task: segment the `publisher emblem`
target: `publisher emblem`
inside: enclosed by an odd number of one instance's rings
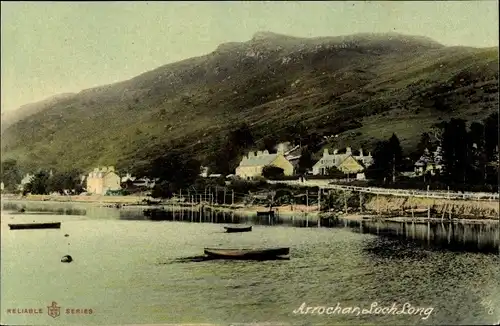
[[[62,307],[57,306],[57,304],[54,300],[50,306],[47,306],[48,310],[48,315],[54,318],[58,317],[60,314],[60,308]]]

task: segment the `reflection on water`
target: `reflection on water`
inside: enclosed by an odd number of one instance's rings
[[[73,207],[87,210],[84,218],[73,216],[37,216],[39,220],[48,219],[62,220],[61,230],[30,230],[16,233],[2,227],[0,316],[2,324],[15,325],[121,324],[190,323],[232,324],[271,321],[281,324],[320,325],[350,325],[371,324],[388,325],[491,324],[500,317],[498,309],[491,315],[481,302],[500,302],[500,266],[498,256],[466,252],[434,249],[436,240],[451,234],[450,241],[471,241],[481,234],[480,243],[487,242],[486,229],[469,228],[464,236],[456,226],[428,231],[426,225],[404,226],[399,224],[365,221],[361,225],[341,220],[331,220],[329,227],[318,228],[316,222],[306,221],[307,227],[290,227],[304,225],[304,219],[282,217],[275,219],[239,216],[229,213],[196,214],[185,211],[171,214],[176,221],[159,222],[146,220],[139,208],[116,209],[87,206],[81,204]],[[304,302],[309,305],[358,306],[369,308],[373,301],[384,307],[408,302],[417,307],[433,307],[434,311],[428,320],[400,315],[296,315],[292,313]],[[201,256],[205,247],[290,247],[291,260],[265,262],[206,260]],[[62,315],[53,319],[45,311],[53,300],[64,308],[93,308],[93,315]],[[225,234],[221,223],[254,223],[253,232]],[[7,308],[40,308],[45,312],[39,315],[9,314]],[[411,237],[419,239],[430,235],[430,247],[417,246]],[[70,264],[62,264],[59,259],[69,253],[75,260]],[[27,211],[35,211],[41,204],[28,205]],[[392,229],[399,236],[392,236],[384,229]]]
[[[188,209],[174,210],[167,208],[162,221],[151,221],[151,223],[163,223],[167,221],[175,221],[197,223],[235,224],[246,224],[275,226],[307,227],[346,228],[358,233],[365,233],[387,237],[404,243],[409,241],[424,247],[457,251],[492,253],[499,253],[500,241],[500,232],[499,223],[494,222],[475,224],[445,221],[441,222],[426,222],[425,223],[367,220],[353,221],[340,218],[333,218],[317,220],[310,219],[306,216],[292,217],[274,216],[240,215],[227,211],[219,212],[208,208],[201,210]],[[104,219],[139,220],[148,220],[141,207],[129,207],[125,209],[118,209],[87,204],[62,203],[24,202],[17,203],[3,203],[3,209],[16,211],[22,208],[26,210],[25,214],[46,214],[51,212],[60,215],[85,215],[89,218]],[[25,213],[17,213],[21,215]]]
[[[240,216],[232,212],[197,211],[193,210],[183,210],[181,211],[166,211],[164,221],[177,221],[201,223],[245,224],[264,225],[280,225],[298,227],[312,227],[347,228],[355,232],[372,234],[396,239],[403,242],[410,241],[428,247],[438,248],[456,251],[462,251],[492,253],[498,253],[500,244],[499,237],[499,223],[468,224],[461,222],[428,222],[424,223],[366,220],[355,221],[338,218],[323,219],[319,222],[308,220],[306,216],[296,217],[262,217],[254,215],[248,216]],[[120,212],[121,219],[146,219],[140,212]],[[162,221],[153,221],[158,224]]]
[[[19,214],[42,215],[86,215],[86,209],[76,208],[71,206],[67,207],[56,207],[53,205],[41,204],[37,206],[26,204],[7,202],[2,204],[2,210],[15,211],[10,214]]]

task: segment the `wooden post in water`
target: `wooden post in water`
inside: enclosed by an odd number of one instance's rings
[[[362,206],[363,208],[363,196],[361,190],[359,193],[359,201],[360,203],[359,206],[360,204],[359,208],[361,214],[363,211]]]
[[[427,244],[430,244],[430,222],[428,219],[427,226]]]
[[[321,227],[321,216],[320,218],[321,210],[321,188],[318,188],[318,205],[317,226],[320,227]]]
[[[347,198],[347,192],[345,189],[343,192],[344,196],[342,197],[344,197],[344,201],[345,213],[346,214],[348,213]]]
[[[232,207],[234,204],[234,190],[232,190]]]
[[[226,203],[226,187],[224,187],[224,194],[223,205],[227,204]]]
[[[411,211],[412,219],[414,219],[414,203],[413,203],[411,195],[410,195],[409,199],[410,203],[410,207]]]
[[[321,212],[321,190],[323,189],[319,188],[318,191],[318,212]]]
[[[215,203],[218,204],[218,186],[216,186],[215,195]]]

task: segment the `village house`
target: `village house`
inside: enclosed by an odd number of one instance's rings
[[[87,183],[86,189],[88,193],[104,195],[109,191],[115,191],[121,189],[121,178],[117,174],[114,169],[111,165],[110,167],[96,168],[91,172],[89,174],[86,179]]]
[[[143,188],[153,188],[157,180],[158,179],[151,179],[146,177],[138,178],[133,176],[129,173],[126,174],[126,175],[121,178],[121,184],[124,185],[125,183],[125,187],[129,187],[131,185],[132,187]]]
[[[313,175],[326,175],[329,168],[335,167],[347,175],[353,174],[357,174],[357,178],[364,179],[363,171],[368,167],[373,164],[373,158],[369,152],[368,155],[364,155],[363,151],[361,148],[358,155],[354,155],[350,147],[346,147],[345,153],[340,153],[336,148],[331,155],[327,149],[324,149],[323,156],[313,167]]]
[[[33,179],[35,176],[33,174],[27,173],[22,179],[19,185],[18,186],[18,190],[23,191],[25,189],[26,185],[30,183]]]
[[[430,153],[430,151],[426,148],[423,154],[415,164],[414,163],[415,169],[415,176],[423,176],[427,174],[435,175],[437,173],[442,170],[442,166],[440,163],[440,154],[441,150],[439,146],[434,153]]]
[[[283,169],[284,175],[288,176],[293,175],[294,169],[293,165],[286,159],[282,147],[274,154],[270,154],[266,149],[265,151],[249,152],[248,155],[243,158],[239,165],[236,169],[236,176],[245,179],[249,179],[261,176],[265,166],[274,166]]]

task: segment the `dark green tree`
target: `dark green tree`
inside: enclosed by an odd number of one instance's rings
[[[333,179],[341,179],[345,178],[346,174],[339,170],[337,167],[333,166],[326,169],[326,173],[325,174],[329,176]]]
[[[429,133],[425,132],[421,134],[420,140],[417,146],[417,153],[420,155],[424,154],[425,149],[427,149],[431,152],[433,152],[435,148],[433,147],[435,147],[431,139],[431,137]]]
[[[311,169],[314,164],[314,161],[313,161],[311,152],[307,149],[305,149],[301,151],[301,155],[299,159],[298,164],[297,172],[300,174],[304,174],[310,169]]]
[[[57,192],[63,194],[66,190],[71,194],[78,194],[83,191],[83,187],[80,176],[82,171],[76,170],[67,170],[65,171],[57,171],[49,178],[49,182],[48,187],[49,192]]]
[[[148,172],[147,170],[146,176],[159,179],[159,181],[153,190],[153,196],[164,197],[181,189],[189,188],[199,177],[201,167],[200,162],[188,154],[184,154],[177,151],[171,151],[152,161]]]
[[[404,169],[402,150],[397,134],[393,134],[388,141],[380,141],[376,144],[373,156],[374,163],[366,171],[367,178],[378,180],[386,180],[390,177],[394,183],[398,174]]]
[[[470,160],[470,156],[471,150],[465,121],[462,119],[457,119],[453,118],[449,122],[445,123],[442,138],[443,166],[445,181],[457,185],[462,183],[462,188],[467,183]]]
[[[25,185],[25,187],[23,191],[24,194],[30,193],[34,195],[44,195],[49,194],[50,190],[50,176],[49,172],[43,171],[39,171],[41,172],[36,173],[33,178],[29,183]]]
[[[283,177],[284,175],[284,170],[281,168],[274,166],[265,166],[263,169],[262,174],[264,178],[269,179],[278,179]]]
[[[486,158],[489,163],[495,161],[495,155],[498,150],[499,128],[499,118],[498,111],[490,115],[485,119],[483,120],[484,132],[484,143]]]
[[[470,179],[475,183],[482,184],[486,178],[486,168],[488,161],[485,146],[485,130],[483,124],[477,122],[473,122],[469,128],[468,137],[468,145],[470,150],[468,154],[469,161],[468,162],[468,175],[470,175]]]
[[[392,177],[392,181],[395,182],[397,175],[402,172],[403,166],[403,152],[398,137],[393,133],[389,140],[387,144],[388,148],[387,150],[389,162],[391,169],[390,173]]]
[[[6,190],[10,191],[14,191],[22,180],[22,173],[18,165],[17,161],[12,159],[8,159],[1,163],[1,182],[3,182]]]

